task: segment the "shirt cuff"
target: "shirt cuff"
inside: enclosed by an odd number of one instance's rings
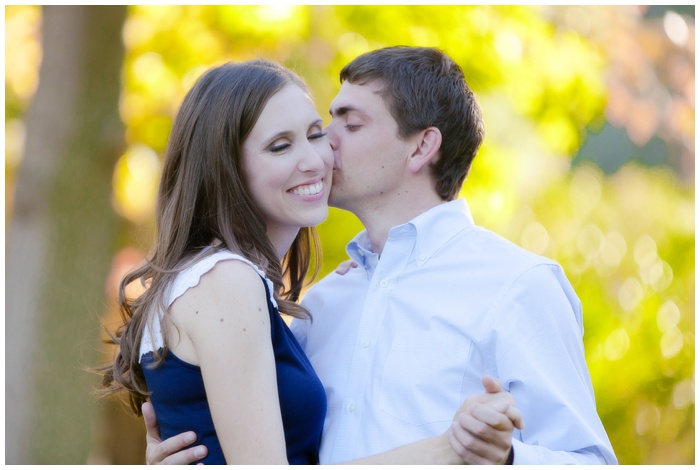
[[[505,465],[513,465],[514,459],[514,448],[512,444],[508,456],[505,462]]]
[[[529,446],[517,439],[513,438],[512,442],[513,460],[512,465],[530,465],[538,462],[536,456],[529,447]],[[515,459],[515,454],[519,455],[517,461]]]

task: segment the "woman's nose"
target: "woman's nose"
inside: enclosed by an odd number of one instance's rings
[[[308,146],[304,149],[304,153],[299,162],[298,167],[300,171],[325,171],[325,164],[324,159],[321,153],[321,149],[318,144],[314,145],[313,144]],[[324,150],[328,151],[327,148]]]

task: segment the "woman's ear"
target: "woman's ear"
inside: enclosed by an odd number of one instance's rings
[[[414,152],[409,156],[408,167],[411,172],[416,173],[423,168],[439,158],[439,151],[442,141],[442,136],[440,130],[435,127],[430,127],[420,132],[416,137],[417,141],[417,146]]]

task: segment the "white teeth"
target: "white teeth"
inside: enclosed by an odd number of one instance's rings
[[[290,190],[291,193],[297,195],[313,195],[317,194],[321,192],[323,188],[323,181],[318,182],[310,185],[300,186]]]

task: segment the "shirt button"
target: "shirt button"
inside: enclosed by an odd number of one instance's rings
[[[363,340],[361,344],[364,349],[368,348],[370,344],[370,341],[366,339],[364,340]]]
[[[386,280],[381,280],[380,282],[380,286],[384,288],[388,286],[388,281]]]
[[[421,261],[425,261],[426,257],[427,256],[423,253],[422,253],[418,255],[418,260]]]
[[[348,412],[353,413],[355,412],[356,408],[354,402],[350,402],[347,408]]]

